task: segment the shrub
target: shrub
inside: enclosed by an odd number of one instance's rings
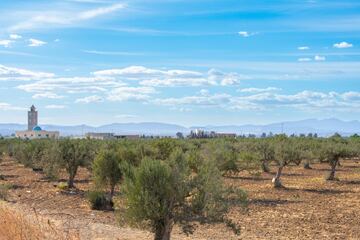
[[[64,182],[60,182],[57,186],[58,189],[63,190],[67,190],[68,188],[68,184]]]
[[[86,195],[87,198],[90,203],[91,207],[91,209],[96,210],[112,210],[113,208],[113,204],[112,200],[107,197],[106,193],[105,193],[101,191],[89,191]]]
[[[102,188],[109,187],[110,191],[110,200],[113,197],[115,188],[122,178],[122,172],[120,168],[120,160],[119,156],[116,152],[109,150],[100,152],[93,163],[93,168],[92,166],[96,186]]]
[[[10,184],[1,184],[0,187],[0,198],[1,200],[5,200],[5,202],[8,198],[10,188],[11,189],[15,188],[14,185]]]

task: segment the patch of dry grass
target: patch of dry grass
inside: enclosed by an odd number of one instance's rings
[[[48,239],[55,240],[75,240],[80,239],[76,236],[71,236],[67,234],[66,235],[58,230],[56,230],[55,226],[48,221],[44,221],[38,218],[38,217],[35,211],[34,214],[23,214],[18,211],[14,209],[9,208],[4,202],[0,202],[0,240],[44,240]]]

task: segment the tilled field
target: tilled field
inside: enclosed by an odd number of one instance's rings
[[[328,164],[314,164],[311,170],[305,170],[299,166],[289,166],[285,168],[282,180],[286,188],[277,190],[271,187],[272,174],[263,174],[259,176],[252,176],[244,173],[225,179],[226,183],[242,188],[248,192],[249,199],[248,210],[244,210],[239,206],[233,206],[228,216],[241,227],[241,233],[238,237],[227,227],[223,224],[199,224],[193,235],[189,236],[183,235],[178,227],[174,229],[173,239],[360,239],[360,161],[342,161],[342,166],[338,168],[337,176],[341,181],[329,182],[324,181],[324,175],[328,174]],[[91,177],[85,169],[80,170],[75,183],[78,190],[67,192],[61,191],[55,186],[59,183],[46,180],[42,174],[34,172],[9,159],[0,164],[0,172],[5,178],[0,183],[12,183],[16,189],[10,190],[9,203],[10,207],[28,215],[36,215],[72,234],[76,234],[82,239],[152,239],[152,234],[145,231],[117,226],[116,219],[113,212],[91,211],[85,197],[85,191],[91,188]]]

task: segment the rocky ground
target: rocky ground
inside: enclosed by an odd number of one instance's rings
[[[228,216],[242,228],[239,237],[223,224],[199,224],[193,235],[187,236],[176,226],[174,230],[173,239],[360,239],[360,161],[349,160],[343,162],[337,173],[340,181],[330,182],[324,181],[324,177],[327,173],[329,167],[325,164],[314,164],[310,170],[306,170],[299,166],[289,166],[284,169],[283,183],[287,188],[278,190],[271,187],[272,174],[263,174],[259,176],[254,176],[244,173],[225,179],[227,184],[240,187],[248,192],[249,202],[247,212],[239,206],[233,206]],[[91,177],[85,169],[80,170],[75,183],[77,187],[77,191],[61,191],[56,185],[60,182],[55,182],[45,179],[43,175],[26,168],[8,158],[0,164],[0,172],[6,180],[0,180],[0,184],[12,184],[16,187],[10,191],[6,205],[13,210],[26,215],[35,221],[46,222],[56,228],[60,228],[69,236],[76,236],[81,239],[152,239],[152,234],[143,230],[132,229],[125,226],[118,226],[114,212],[104,212],[91,210],[85,198],[85,192],[91,188]]]

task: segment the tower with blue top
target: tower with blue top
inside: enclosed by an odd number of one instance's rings
[[[28,111],[28,130],[31,131],[38,125],[38,112],[37,112],[35,107],[33,104],[30,109],[30,111]]]

